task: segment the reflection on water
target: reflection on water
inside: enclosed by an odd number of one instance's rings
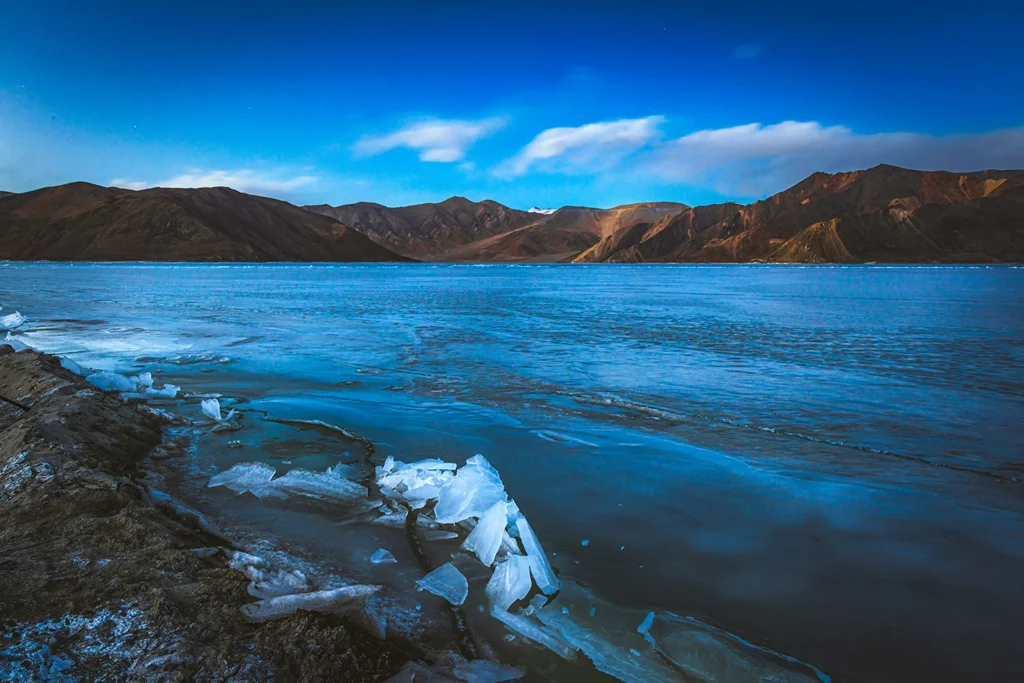
[[[464,459],[480,451],[496,466],[560,569],[623,610],[668,612],[696,617],[761,645],[814,664],[838,681],[977,680],[1024,677],[1024,667],[1013,654],[1024,627],[1024,492],[1021,424],[1024,410],[1024,270],[1005,268],[741,267],[279,266],[0,264],[0,304],[28,315],[21,339],[94,368],[149,371],[191,393],[216,392],[240,401],[245,429],[203,438],[178,486],[199,505],[215,506],[251,533],[283,538],[353,575],[382,576],[397,587],[420,577],[397,530],[379,529],[339,545],[337,521],[320,512],[282,509],[201,487],[205,476],[236,463],[260,459],[280,468],[315,468],[362,459],[363,447],[260,418],[320,420],[344,426],[373,441],[376,457]],[[400,563],[370,566],[365,559],[378,547],[388,547]],[[198,402],[179,407],[198,414]]]

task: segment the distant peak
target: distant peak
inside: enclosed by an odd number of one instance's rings
[[[558,209],[546,208],[533,207],[528,210],[529,213],[531,213],[546,215],[550,215],[556,212]]]

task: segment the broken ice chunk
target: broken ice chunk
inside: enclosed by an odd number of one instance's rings
[[[201,400],[201,412],[208,417],[218,422],[223,420],[219,400],[215,398]]]
[[[250,566],[258,567],[262,566],[266,566],[266,561],[264,558],[241,551],[229,551],[231,556],[229,563],[229,567],[233,569],[242,570]]]
[[[459,534],[453,532],[441,530],[427,530],[423,532],[423,538],[428,541],[438,541],[454,539],[459,537]]]
[[[441,488],[437,505],[435,507],[435,518],[440,523],[456,523],[472,517],[480,517],[498,502],[505,502],[507,498],[504,486],[498,473],[483,456],[478,454],[468,459],[466,465],[458,469],[455,477]]]
[[[0,316],[0,329],[9,330],[15,329],[23,324],[26,320],[25,316],[16,311],[14,313],[4,316]]]
[[[152,372],[145,372],[130,378],[140,390],[154,386],[153,385]]]
[[[3,344],[11,346],[16,352],[30,349],[31,347],[15,338],[9,331],[3,340]]]
[[[179,386],[169,384],[165,384],[162,389],[156,389],[151,386],[145,389],[144,394],[147,397],[162,398],[175,398],[180,390]]]
[[[524,669],[508,666],[492,660],[482,659],[461,662],[455,666],[453,672],[457,679],[471,683],[501,683],[522,678],[527,674]]]
[[[453,605],[462,605],[468,594],[468,582],[466,577],[450,562],[443,565],[416,582],[420,588],[443,598]]]
[[[86,380],[103,391],[135,392],[137,388],[136,384],[129,378],[117,373],[107,371],[103,371],[87,376]]]
[[[539,589],[547,595],[552,595],[559,589],[559,583],[539,541],[525,517],[520,516],[516,521],[516,527],[528,557],[533,577]]]
[[[371,563],[376,564],[397,563],[396,559],[392,553],[385,549],[379,548],[371,555],[370,559]]]
[[[498,550],[501,545],[506,524],[507,504],[503,500],[495,503],[485,512],[462,546],[465,550],[475,553],[481,562],[488,567],[492,565]]]
[[[255,597],[264,599],[306,592],[310,589],[304,574],[298,570],[288,571],[280,570],[276,572],[259,572],[250,576],[251,582],[248,588],[249,594]]]
[[[267,487],[286,495],[298,495],[317,500],[338,503],[365,503],[376,507],[380,503],[372,503],[367,500],[368,493],[366,488],[343,477],[331,470],[322,473],[299,469],[293,469],[286,474],[269,482]]]
[[[61,366],[74,374],[81,376],[86,376],[86,371],[72,359],[65,357],[61,357],[60,362]]]
[[[419,509],[438,497],[441,487],[453,479],[456,465],[436,459],[430,459],[407,464],[396,461],[390,455],[383,466],[376,468],[377,484],[385,495],[391,498],[408,502],[413,509]]]
[[[493,574],[485,589],[492,608],[498,607],[506,611],[515,602],[525,597],[529,592],[532,586],[529,562],[527,558],[520,555],[512,555],[504,562],[497,565]]]
[[[577,651],[575,647],[571,645],[553,632],[529,618],[511,613],[501,609],[493,609],[491,615],[501,622],[512,631],[549,649],[565,659],[570,660],[574,659]]]
[[[276,473],[274,468],[263,463],[255,462],[237,464],[225,471],[213,476],[208,483],[208,487],[224,486],[237,493],[244,493],[248,491],[256,492],[263,489],[271,480]]]
[[[262,600],[242,606],[240,610],[250,621],[261,622],[289,616],[300,609],[309,611],[334,612],[363,600],[380,590],[381,586],[371,585],[353,585],[340,588],[307,593],[281,596]]]

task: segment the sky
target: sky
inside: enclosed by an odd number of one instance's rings
[[[657,200],[696,204],[756,200],[785,189],[815,171],[838,172],[886,163],[920,169],[961,171],[1024,166],[1024,3],[995,0],[985,3],[845,0],[788,2],[484,2],[184,2],[179,3],[6,1],[0,17],[0,190],[19,192],[77,180],[130,188],[224,186],[302,204],[369,201],[396,206],[461,196],[519,207],[602,206]]]

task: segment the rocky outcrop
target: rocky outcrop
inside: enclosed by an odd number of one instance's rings
[[[406,659],[389,643],[374,639],[337,614],[303,613],[257,625],[245,620],[238,608],[251,601],[245,575],[227,567],[222,557],[195,550],[228,544],[191,519],[157,503],[142,479],[141,462],[152,450],[162,448],[159,416],[89,387],[51,356],[0,345],[0,394],[29,410],[0,400],[0,616],[0,672],[15,680],[148,680],[171,681],[228,680],[383,681],[396,672]]]

